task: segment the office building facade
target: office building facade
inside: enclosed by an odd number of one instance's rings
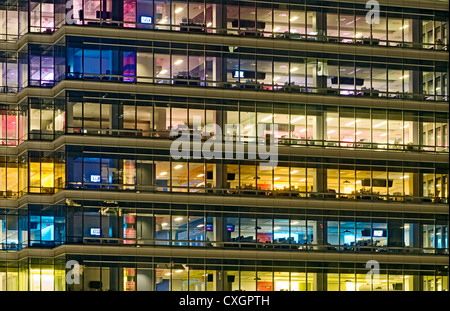
[[[318,1],[302,0],[232,1],[210,0],[10,0],[0,2],[0,225],[0,291],[83,291],[448,291],[449,112],[448,1]],[[174,147],[184,129],[188,134],[188,152],[181,159]],[[276,165],[265,167],[269,144],[276,147]],[[216,157],[204,157],[213,144]],[[258,148],[258,158],[251,152]]]

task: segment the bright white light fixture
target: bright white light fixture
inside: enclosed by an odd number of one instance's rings
[[[178,8],[174,11],[175,13],[176,14],[177,14],[183,11],[183,9],[184,8],[180,7]]]
[[[163,75],[167,73],[168,71],[169,70],[164,70],[166,69],[162,70],[161,73],[160,71],[158,75]]]
[[[296,21],[299,17],[297,16],[295,16],[291,18],[290,21],[292,22]]]
[[[261,120],[261,122],[265,122],[270,120],[271,118],[272,120],[272,115],[269,115],[269,116]]]
[[[294,72],[298,70],[300,68],[297,67],[295,67],[291,69],[290,72]]]
[[[178,217],[173,220],[178,221],[184,220],[183,219],[183,217]]]
[[[164,176],[168,174],[167,172],[163,172],[158,175],[160,176]]]
[[[294,123],[303,119],[304,119],[304,116],[299,116],[301,117],[298,117],[295,119],[290,122],[293,123]]]
[[[176,65],[180,65],[180,64],[184,62],[182,61],[184,60],[180,59],[178,60],[173,64]]]
[[[179,169],[183,167],[183,165],[178,165],[173,168],[175,169]]]
[[[298,173],[298,170],[295,170],[291,171],[291,174],[295,174]]]
[[[378,124],[373,126],[373,128],[377,128],[381,126],[386,124],[387,122],[388,121],[384,121]]]

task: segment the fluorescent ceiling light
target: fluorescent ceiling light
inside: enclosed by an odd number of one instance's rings
[[[298,170],[295,170],[291,171],[291,174],[295,174],[298,173]]]
[[[290,72],[294,72],[298,70],[300,68],[297,67],[295,67],[291,69]]]
[[[204,176],[204,174],[201,174],[197,175],[198,178],[200,178]]]
[[[180,65],[180,64],[184,62],[182,61],[184,60],[180,59],[178,60],[173,64],[176,65]]]
[[[183,219],[183,217],[178,217],[173,220],[178,221],[184,220]]]
[[[304,119],[304,116],[299,116],[301,117],[298,117],[295,119],[290,122],[293,123],[294,123],[303,119]]]
[[[183,167],[183,165],[178,165],[173,168],[175,169],[179,169]]]
[[[174,11],[175,13],[176,14],[177,14],[183,11],[183,9],[184,8],[180,7],[178,8]]]
[[[384,121],[378,124],[373,126],[373,128],[377,128],[381,126],[386,124],[387,122],[388,121]]]
[[[265,122],[270,120],[271,118],[272,120],[272,115],[269,115],[269,116],[261,120],[261,122]]]
[[[295,16],[291,18],[290,21],[292,22],[296,21],[299,17],[297,16]]]
[[[163,75],[167,73],[169,71],[167,70],[163,69],[165,70],[162,70],[162,71],[157,74],[159,75]]]
[[[163,172],[158,175],[160,176],[164,176],[168,174],[167,172]]]

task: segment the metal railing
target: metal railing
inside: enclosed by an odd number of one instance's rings
[[[300,199],[329,200],[353,201],[388,202],[422,204],[448,204],[449,201],[447,197],[425,197],[405,195],[382,194],[366,192],[345,193],[327,192],[310,192],[295,190],[283,190],[279,189],[267,190],[256,189],[253,187],[246,188],[242,187],[233,189],[229,188],[173,186],[150,186],[125,184],[103,183],[75,182],[68,182],[66,190],[79,189],[77,190],[96,191],[102,190],[132,192],[137,193],[160,193],[183,194],[195,195],[210,194],[226,196],[245,197],[270,197]]]

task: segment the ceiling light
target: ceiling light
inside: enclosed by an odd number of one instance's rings
[[[167,172],[163,172],[158,175],[160,176],[164,176],[168,174]]]
[[[300,68],[297,67],[295,67],[291,69],[290,72],[294,72],[298,70]]]
[[[175,169],[179,169],[183,167],[183,165],[178,165],[173,168]]]
[[[291,18],[290,21],[292,22],[296,21],[299,17],[297,16],[295,16]]]
[[[335,130],[331,130],[327,132],[327,134],[331,134],[335,132]]]
[[[197,179],[198,178],[204,177],[204,174],[201,174],[197,175]]]
[[[274,180],[279,180],[281,178],[279,177],[275,177]]]
[[[386,124],[388,122],[384,121],[378,124],[373,126],[373,128],[376,128]]]
[[[183,219],[183,217],[178,217],[173,220],[178,221],[184,220]]]
[[[351,122],[350,122],[345,125],[346,126],[351,126],[355,124],[356,123],[360,122],[360,120],[356,120]]]
[[[176,14],[177,14],[183,11],[183,9],[184,8],[180,7],[178,8],[174,11],[175,13]]]
[[[157,74],[159,75],[163,75],[167,73],[169,71],[167,70],[163,69],[165,70],[162,70],[162,71]]]
[[[261,122],[265,122],[270,120],[271,118],[272,120],[272,115],[269,115],[269,116],[261,120]]]
[[[298,173],[298,170],[295,170],[291,171],[291,174],[295,174]]]
[[[304,116],[301,116],[291,121],[291,123],[294,123],[300,120],[304,119]]]
[[[210,21],[208,24],[207,22],[207,27],[211,27],[212,25],[212,23]]]
[[[182,61],[184,60],[180,59],[178,60],[173,64],[176,65],[180,65],[180,64],[184,62]]]

